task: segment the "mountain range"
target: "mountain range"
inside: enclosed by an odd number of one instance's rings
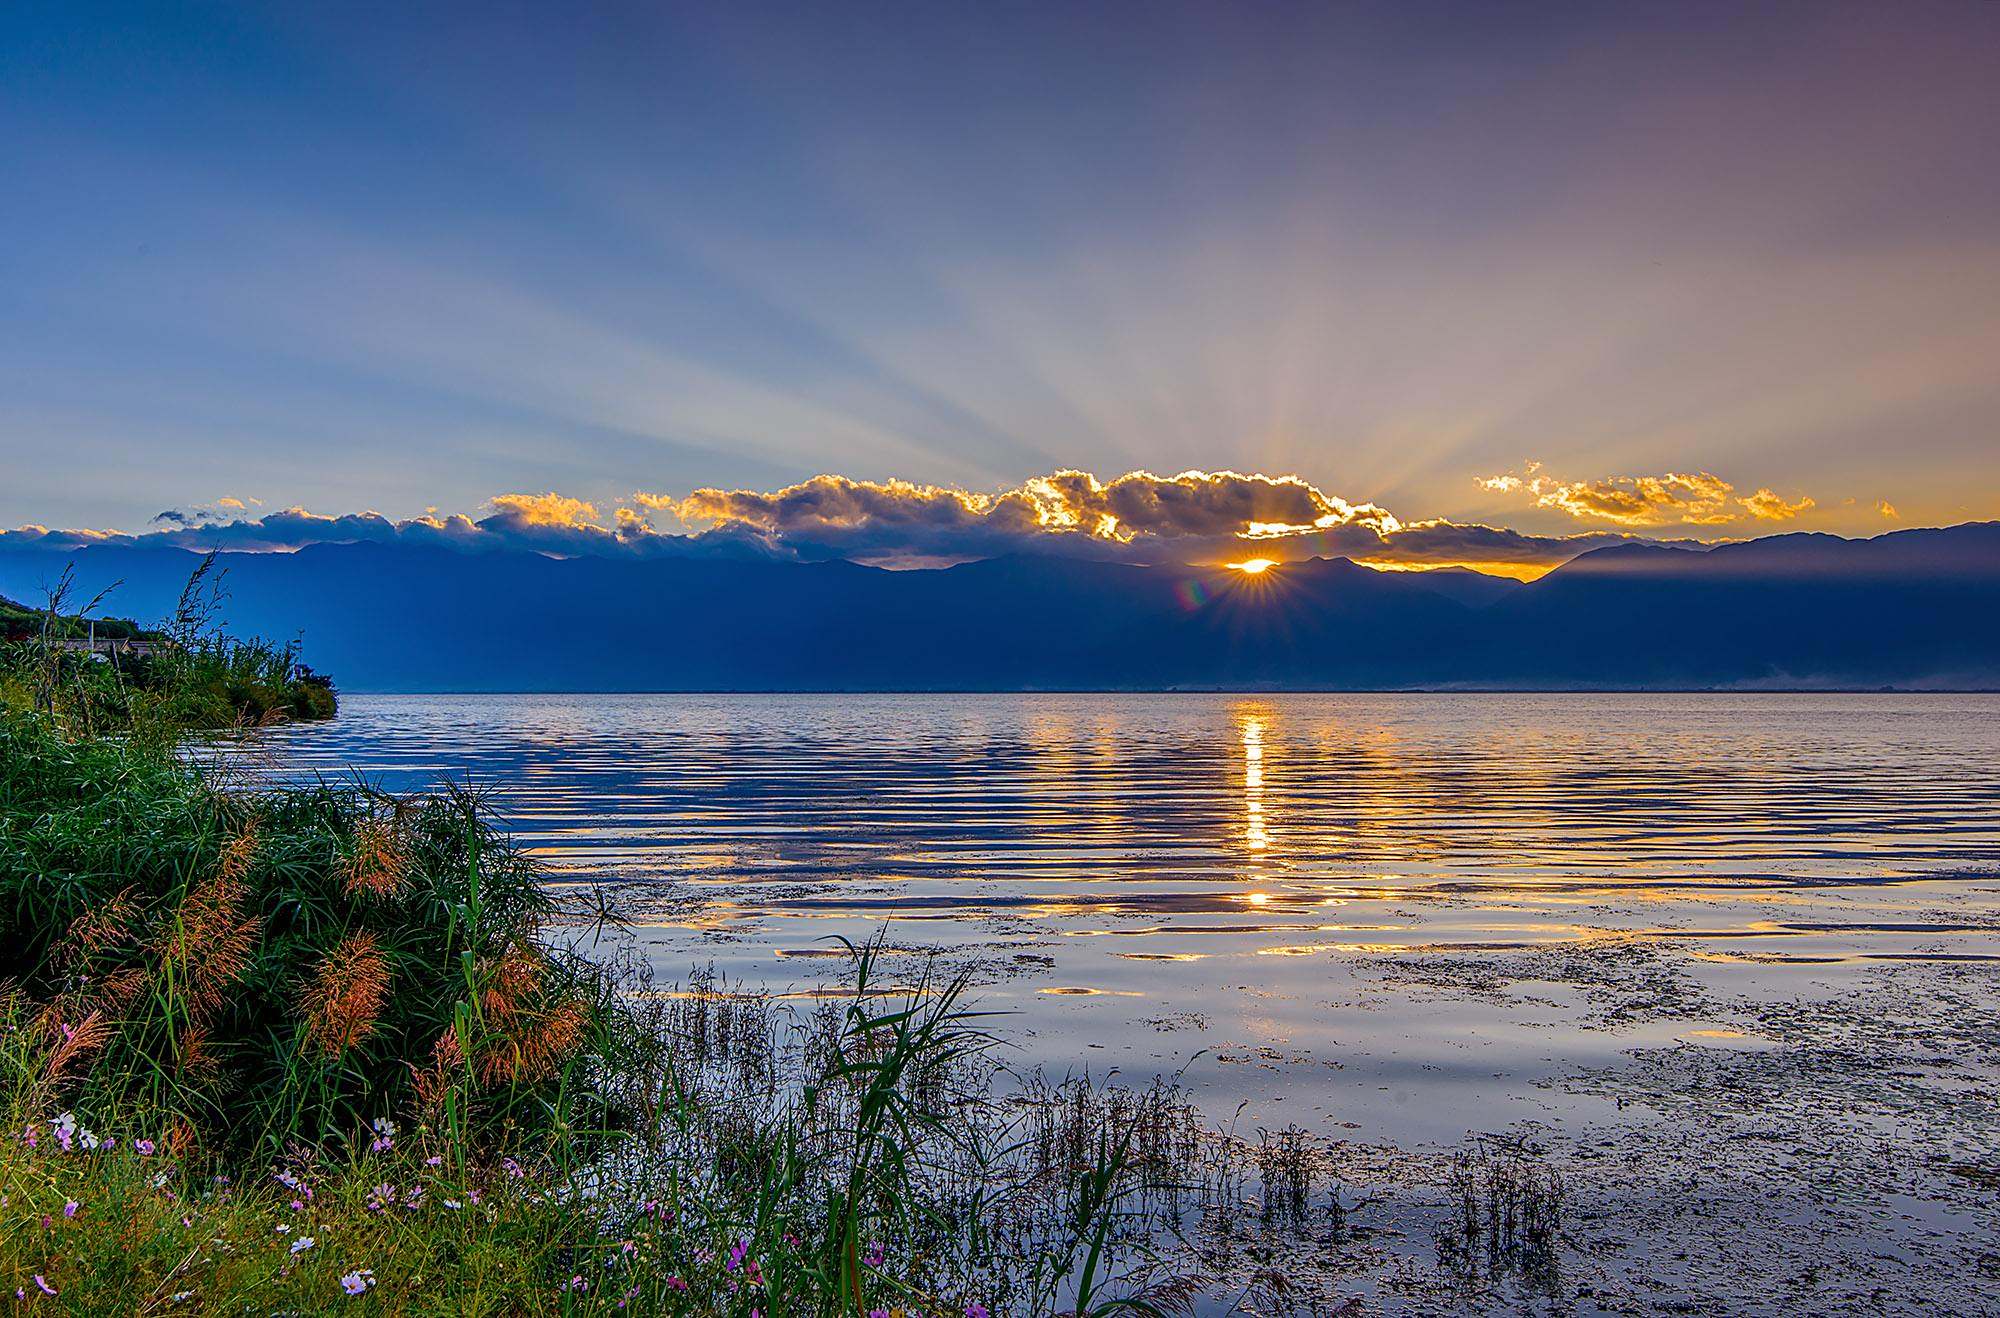
[[[1633,543],[1589,552],[1528,585],[1461,569],[1387,573],[1336,558],[1280,564],[1261,574],[1015,555],[932,569],[892,570],[840,561],[577,557],[358,543],[313,545],[293,553],[223,553],[224,620],[235,633],[301,639],[304,658],[350,691],[467,691],[1585,688],[2000,688],[2000,523],[1979,523],[1854,539],[1798,533],[1692,549]],[[78,597],[118,583],[104,611],[148,621],[168,615],[200,556],[163,547],[94,546],[76,550],[0,548],[0,593],[32,603],[73,562]]]

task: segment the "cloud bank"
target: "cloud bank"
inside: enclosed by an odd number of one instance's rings
[[[95,544],[158,545],[202,550],[289,551],[326,543],[414,544],[465,550],[524,550],[554,555],[730,555],[801,561],[841,559],[892,566],[924,566],[1023,552],[1141,563],[1217,564],[1253,556],[1286,559],[1339,555],[1386,567],[1468,565],[1532,575],[1595,548],[1635,538],[1622,530],[1550,536],[1442,519],[1408,521],[1373,503],[1350,502],[1295,476],[1195,471],[1166,476],[1137,470],[1106,481],[1084,471],[1062,469],[999,492],[823,475],[774,491],[702,488],[681,497],[642,490],[611,506],[556,493],[495,495],[480,516],[429,513],[400,521],[371,511],[329,516],[297,507],[258,514],[237,498],[162,514],[142,533],[27,527],[0,533],[0,543],[63,549]],[[1645,483],[1554,483],[1530,469],[1529,478],[1497,477],[1481,482],[1497,491],[1527,490],[1547,507],[1583,507],[1620,525],[1725,522],[1732,486],[1710,475],[1646,478]],[[1785,518],[1813,505],[1763,491],[1736,502],[1754,517]]]
[[[1539,463],[1530,462],[1521,473],[1475,478],[1481,487],[1500,494],[1526,493],[1538,507],[1560,511],[1580,519],[1605,521],[1619,526],[1646,527],[1675,523],[1699,526],[1720,526],[1748,518],[1760,521],[1785,521],[1817,507],[1810,496],[1789,501],[1768,488],[1759,488],[1752,495],[1737,497],[1735,485],[1707,471],[1566,481],[1544,474]]]

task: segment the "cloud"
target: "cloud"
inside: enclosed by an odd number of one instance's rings
[[[0,532],[0,544],[60,549],[99,544],[255,552],[293,551],[316,545],[366,543],[420,545],[466,550],[526,550],[560,556],[666,552],[686,543],[685,537],[663,536],[641,520],[615,518],[612,526],[597,525],[594,508],[582,501],[563,501],[562,496],[502,496],[492,501],[492,513],[477,520],[461,514],[394,520],[372,511],[327,516],[296,506],[255,517],[208,522],[174,510],[153,519],[158,528],[137,534],[89,530],[56,530],[36,525]]]
[[[1530,495],[1536,506],[1557,510],[1582,520],[1597,520],[1630,527],[1673,525],[1718,526],[1744,519],[1787,520],[1813,509],[1816,501],[1806,495],[1790,502],[1766,487],[1747,497],[1736,497],[1734,484],[1706,470],[1583,480],[1563,480],[1544,474],[1541,463],[1529,462],[1521,473],[1474,478],[1481,487],[1497,493]]]
[[[1633,536],[1609,529],[1555,537],[1443,520],[1406,521],[1379,505],[1333,496],[1298,476],[1192,471],[1165,476],[1138,470],[1107,480],[1079,470],[1059,470],[996,492],[891,480],[870,481],[825,474],[774,491],[702,488],[683,497],[641,490],[609,506],[555,492],[496,494],[478,518],[435,511],[400,521],[371,512],[325,516],[300,507],[225,519],[172,509],[140,535],[27,527],[0,534],[0,543],[65,548],[101,543],[254,551],[295,550],[322,543],[375,543],[435,546],[467,551],[524,550],[558,556],[753,556],[802,561],[841,559],[894,566],[934,565],[1020,552],[1141,563],[1220,563],[1253,556],[1287,559],[1340,556],[1381,564],[1506,566],[1532,572]],[[1687,499],[1710,497],[1695,486],[1675,487]],[[1492,488],[1522,488],[1520,478],[1505,477]],[[671,518],[679,528],[661,531],[653,519]]]
[[[1880,500],[1876,506],[1876,510],[1883,518],[1894,520],[1900,518],[1900,514],[1893,504],[1886,500]]]
[[[501,494],[493,496],[488,503],[500,513],[524,525],[559,527],[589,526],[602,520],[596,506],[590,502],[550,492],[542,495],[522,494]]]
[[[150,520],[155,524],[167,524],[185,527],[199,525],[230,522],[238,519],[252,507],[262,507],[262,500],[253,497],[246,499],[230,495],[223,495],[210,503],[163,510]]]
[[[1760,488],[1751,496],[1739,499],[1737,503],[1757,519],[1775,521],[1788,520],[1813,509],[1816,505],[1812,498],[1804,496],[1790,503],[1768,488]]]

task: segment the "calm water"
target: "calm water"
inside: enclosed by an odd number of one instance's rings
[[[1666,948],[1714,988],[1779,996],[1830,987],[1875,965],[1991,957],[2000,951],[2000,696],[1653,695],[1146,696],[687,696],[351,697],[336,724],[272,732],[256,752],[271,773],[363,777],[396,791],[451,776],[489,787],[513,831],[564,884],[613,884],[667,976],[704,962],[774,990],[806,989],[833,972],[825,938],[883,930],[901,948],[941,947],[983,964],[987,1003],[1013,1012],[1024,1061],[1149,1073],[1180,1068],[1216,1102],[1349,1121],[1372,1134],[1425,1138],[1574,1110],[1535,1082],[1676,1032],[1591,1025],[1603,994],[1592,975],[1636,944]],[[1469,993],[1456,982],[1483,965],[1504,982]],[[1739,1036],[1684,1029],[1706,1043]]]

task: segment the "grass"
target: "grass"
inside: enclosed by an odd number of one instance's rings
[[[301,662],[296,646],[230,637],[215,625],[224,596],[212,554],[193,573],[172,617],[157,628],[146,628],[126,619],[93,617],[110,591],[77,605],[67,571],[41,607],[33,610],[0,598],[0,710],[38,712],[74,736],[121,735],[168,741],[190,730],[264,726],[277,721],[331,719],[338,708],[333,682]],[[99,641],[143,642],[146,651],[91,652],[63,645],[93,636]]]

